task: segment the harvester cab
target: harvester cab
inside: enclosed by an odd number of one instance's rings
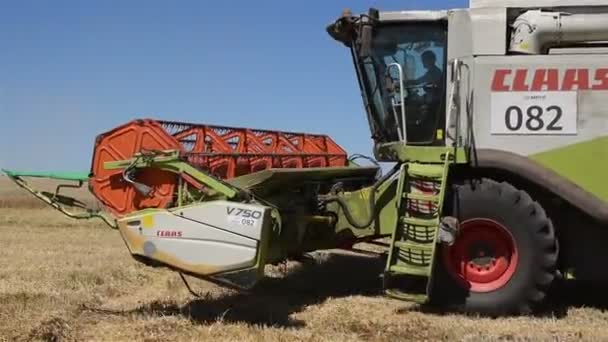
[[[412,145],[444,145],[443,131],[446,103],[445,99],[446,83],[447,23],[444,17],[433,12],[418,14],[413,21],[394,22],[386,23],[381,21],[380,12],[372,9],[369,14],[354,18],[349,12],[327,28],[330,35],[345,44],[351,49],[353,61],[362,92],[374,141],[378,144],[400,142]]]
[[[97,136],[90,172],[67,174],[7,171],[7,175],[27,191],[69,216],[80,219],[98,217],[119,231],[134,259],[151,266],[161,266],[238,289],[250,289],[264,276],[265,266],[301,257],[308,252],[327,249],[351,249],[361,241],[380,245],[387,264],[379,273],[385,293],[395,298],[470,312],[495,315],[530,313],[543,303],[551,287],[563,274],[578,278],[608,281],[608,274],[597,271],[589,261],[607,257],[608,221],[608,115],[605,110],[608,87],[608,2],[596,0],[471,0],[470,9],[383,12],[373,9],[359,16],[347,11],[326,29],[331,37],[348,47],[359,83],[374,145],[375,166],[363,166],[326,135],[138,119]],[[26,178],[40,176],[87,185],[103,209],[95,211],[60,193],[41,192],[31,187]],[[377,161],[396,164],[383,176]]]

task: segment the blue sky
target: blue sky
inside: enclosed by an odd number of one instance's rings
[[[133,118],[148,117],[204,123],[329,134],[350,153],[371,154],[371,141],[349,53],[325,33],[325,27],[347,7],[358,13],[373,7],[385,10],[426,9],[465,7],[467,0],[385,1],[186,1],[41,1],[20,0],[0,3],[0,167],[16,169],[60,170],[88,170],[95,136]]]

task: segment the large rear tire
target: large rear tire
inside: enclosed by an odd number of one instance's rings
[[[542,303],[550,286],[555,278],[558,253],[554,227],[541,205],[533,200],[525,191],[519,190],[507,183],[500,183],[486,178],[455,185],[451,194],[448,198],[446,210],[459,219],[461,225],[459,234],[453,246],[440,246],[437,260],[432,297],[435,303],[463,312],[494,316],[530,314]]]

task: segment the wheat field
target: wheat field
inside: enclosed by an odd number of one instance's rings
[[[433,312],[429,309],[387,298],[382,295],[378,275],[383,266],[378,258],[356,254],[329,251],[316,254],[316,263],[302,264],[295,262],[268,268],[269,278],[253,293],[237,293],[196,279],[188,278],[199,297],[189,294],[177,274],[167,270],[150,268],[133,261],[117,232],[106,228],[102,223],[73,221],[46,207],[0,176],[0,339],[10,341],[208,341],[431,341],[517,341],[521,340],[548,341],[608,340],[608,315],[603,309],[607,302],[601,290],[586,299],[579,298],[580,289],[572,289],[559,295],[559,308],[537,317],[492,319]]]

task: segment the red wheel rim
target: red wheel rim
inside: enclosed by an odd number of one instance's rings
[[[489,219],[476,218],[462,222],[460,226],[460,232],[453,246],[444,246],[443,251],[443,261],[449,273],[464,287],[473,292],[489,292],[494,291],[506,285],[513,276],[518,265],[518,253],[515,241],[512,235],[504,226],[497,222]]]

